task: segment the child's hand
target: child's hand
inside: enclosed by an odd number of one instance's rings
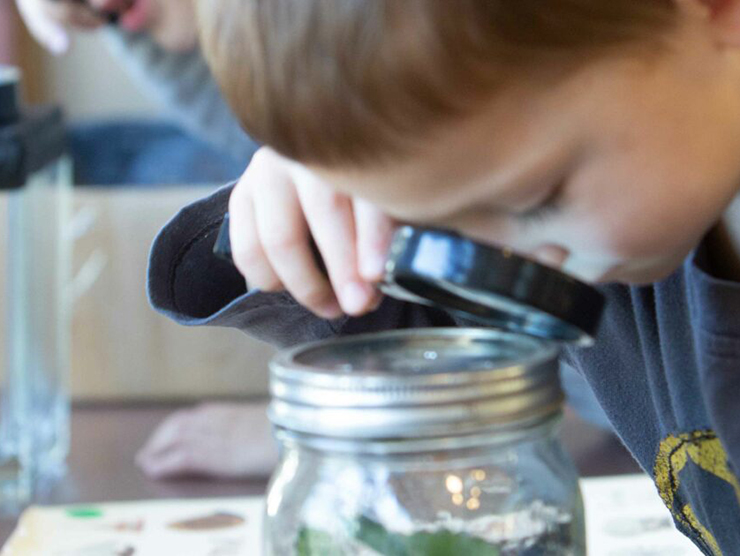
[[[233,191],[229,204],[231,245],[235,264],[246,279],[249,287],[269,291],[287,290],[298,301],[323,318],[335,318],[344,313],[357,316],[372,310],[380,302],[380,294],[372,284],[382,278],[385,258],[394,228],[393,221],[368,203],[336,193],[305,168],[280,156],[268,147],[259,151]],[[326,267],[329,279],[322,273],[311,248],[312,235]]]
[[[105,19],[87,3],[76,0],[16,0],[19,11],[30,32],[37,41],[54,54],[61,54],[67,51],[70,43],[68,27],[83,29],[95,29],[105,24]]]
[[[266,413],[266,403],[206,403],[191,409],[180,410],[170,415],[158,425],[136,457],[137,464],[149,476],[155,479],[164,479],[187,475],[203,475],[221,478],[240,478],[269,476],[277,462],[278,454]]]

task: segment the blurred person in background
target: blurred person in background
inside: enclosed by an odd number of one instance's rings
[[[186,137],[169,126],[153,129],[129,124],[78,129],[72,132],[72,148],[78,170],[77,183],[108,183],[223,182],[236,179],[248,163],[257,147],[242,130],[221,95],[200,52],[192,4],[187,0],[90,0],[86,3],[73,0],[16,0],[21,14],[34,37],[51,52],[62,55],[70,46],[70,30],[101,30],[112,51],[148,94],[159,101],[175,121],[196,137]],[[210,403],[173,413],[154,432],[137,457],[137,462],[150,477],[161,478],[190,474],[232,478],[268,475],[278,458],[263,404]],[[586,383],[571,369],[563,369],[563,382],[571,405],[587,420],[603,428],[611,428]]]
[[[257,146],[242,130],[223,100],[199,51],[191,2],[183,0],[15,0],[30,33],[53,54],[63,54],[70,48],[72,30],[99,31],[110,51],[145,93],[162,107],[162,116],[175,124],[146,122],[117,122],[77,126],[72,129],[70,142],[78,170],[77,183],[101,185],[122,183],[133,184],[192,183],[222,182],[236,179],[250,159]]]

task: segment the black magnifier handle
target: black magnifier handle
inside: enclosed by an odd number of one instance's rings
[[[213,249],[213,252],[216,257],[233,265],[233,255],[231,247],[229,228],[230,216],[227,212],[220,227]],[[328,275],[326,267],[317,246],[311,237],[310,246],[316,261],[320,269],[324,275]]]
[[[233,264],[233,261],[229,230],[230,218],[229,213],[225,213],[224,217],[215,242],[213,248],[213,252],[215,256],[224,261]]]

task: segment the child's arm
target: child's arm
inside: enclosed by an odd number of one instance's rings
[[[231,264],[221,261],[213,255],[212,248],[218,231],[228,207],[233,185],[221,189],[210,196],[183,209],[168,223],[155,240],[151,254],[148,275],[148,291],[151,303],[158,310],[182,324],[193,326],[212,325],[238,328],[257,338],[278,346],[284,346],[346,334],[408,327],[445,326],[455,325],[455,321],[444,312],[391,299],[385,299],[379,309],[359,318],[341,317],[331,320],[319,317],[301,305],[287,292],[262,292],[247,284],[242,276]],[[285,216],[278,206],[270,214],[275,220]]]

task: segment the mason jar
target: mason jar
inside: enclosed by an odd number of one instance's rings
[[[431,555],[585,555],[584,517],[576,470],[557,437],[564,397],[559,386],[556,345],[530,337],[494,330],[463,328],[407,330],[357,336],[300,347],[279,355],[271,367],[272,401],[269,412],[283,453],[270,485],[266,501],[265,554],[278,556]]]

